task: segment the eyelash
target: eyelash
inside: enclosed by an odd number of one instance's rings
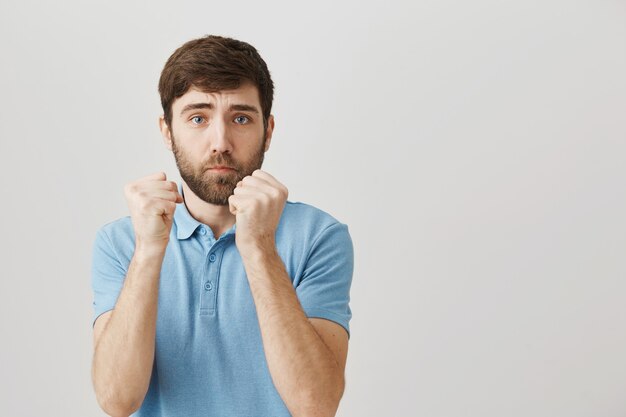
[[[239,118],[245,118],[247,120],[245,124],[249,123],[250,122],[250,118],[246,117],[248,116],[242,115],[240,115],[236,117],[235,120]]]
[[[197,118],[205,119],[201,116],[192,116],[190,119],[191,122],[195,124],[199,124],[198,123],[194,123],[194,119],[199,119]]]
[[[251,120],[248,116],[242,115],[238,115],[240,116],[235,117],[235,120],[239,118],[245,118],[247,121],[244,123],[236,123],[239,124],[248,124]],[[190,121],[195,124],[200,124],[198,123],[194,123],[193,120],[198,118],[202,119],[206,119],[202,116],[197,116],[197,115],[190,118]]]

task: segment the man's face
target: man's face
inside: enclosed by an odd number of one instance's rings
[[[182,178],[194,194],[207,203],[219,205],[228,205],[228,199],[239,181],[261,167],[265,152],[269,147],[273,126],[273,116],[268,121],[268,127],[265,131],[257,89],[251,84],[246,83],[234,90],[225,90],[215,93],[206,93],[192,88],[172,104],[172,120],[169,129],[161,119],[161,129],[166,140],[166,145],[173,151],[176,163]]]

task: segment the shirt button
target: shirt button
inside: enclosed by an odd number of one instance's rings
[[[205,235],[207,233],[205,228],[203,227],[201,227],[200,230],[200,234]]]
[[[216,259],[216,255],[213,253],[211,253],[209,257],[209,261],[211,262],[215,262]]]
[[[212,283],[209,281],[207,281],[204,286],[204,287],[206,291],[210,291],[212,288]]]

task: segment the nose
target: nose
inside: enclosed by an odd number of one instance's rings
[[[215,120],[213,124],[213,129],[210,129],[209,137],[210,151],[211,154],[222,153],[231,153],[232,149],[232,144],[230,138],[230,133],[228,128],[223,120]]]

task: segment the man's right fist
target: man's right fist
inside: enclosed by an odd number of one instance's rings
[[[177,203],[183,203],[183,198],[178,191],[177,184],[172,181],[166,181],[166,173],[158,172],[126,184],[124,191],[130,211],[131,219],[134,227],[136,243],[152,245],[152,244],[167,245]]]

